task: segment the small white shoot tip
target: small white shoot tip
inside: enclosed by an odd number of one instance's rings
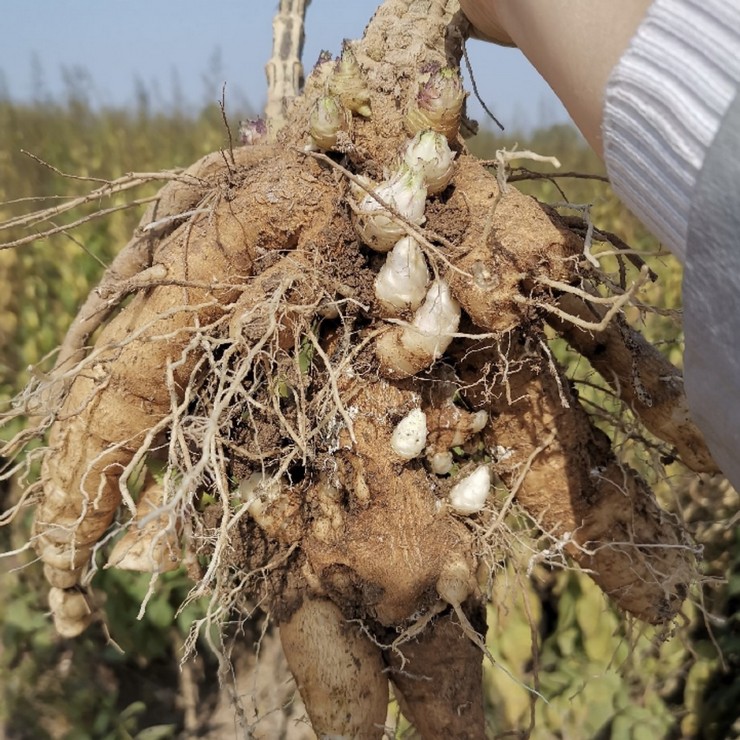
[[[431,285],[426,295],[425,301],[415,314],[412,324],[413,328],[426,337],[439,338],[444,338],[445,342],[443,350],[448,346],[459,325],[461,310],[460,306],[451,294],[447,283],[443,280],[436,280]]]
[[[430,276],[423,253],[417,242],[412,237],[405,237],[397,242],[388,255],[376,278],[375,285],[376,297],[390,312],[407,308],[415,309],[419,307],[424,299]]]
[[[448,451],[446,452],[438,452],[433,455],[430,464],[432,472],[437,475],[445,475],[449,473],[452,468],[454,461],[452,453]]]
[[[449,497],[450,505],[455,512],[464,515],[471,515],[479,512],[484,506],[491,489],[491,479],[490,470],[487,465],[481,465],[472,473],[461,480],[450,490]]]
[[[398,456],[405,460],[410,460],[420,455],[426,446],[427,434],[427,425],[425,413],[421,409],[415,408],[400,421],[395,428],[391,437],[391,447]]]
[[[477,433],[483,430],[488,422],[488,413],[484,410],[480,410],[473,415],[471,430],[473,434]]]

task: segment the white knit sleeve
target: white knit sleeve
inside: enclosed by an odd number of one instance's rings
[[[706,154],[737,91],[740,80],[740,0],[654,0],[632,41],[612,73],[606,89],[603,123],[604,154],[610,180],[622,200],[682,262],[686,256],[688,226],[694,187]]]

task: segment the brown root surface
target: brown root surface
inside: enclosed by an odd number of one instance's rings
[[[454,260],[455,269],[446,275],[455,296],[476,325],[489,331],[503,333],[531,319],[534,315],[524,300],[532,275],[545,275],[554,280],[567,280],[572,276],[576,263],[574,258],[582,252],[582,242],[559,221],[559,217],[550,209],[508,187],[506,194],[500,194],[496,180],[475,160],[465,156],[458,163],[454,180],[455,193],[451,199],[461,198],[468,206],[468,225]]]
[[[163,187],[155,201],[148,206],[133,237],[122,249],[107,269],[95,291],[91,292],[69,329],[57,357],[54,370],[60,373],[72,366],[84,356],[83,348],[92,334],[113,312],[127,293],[132,292],[138,287],[136,277],[153,265],[155,255],[163,241],[182,223],[190,220],[189,213],[213,199],[217,192],[234,184],[231,179],[241,175],[268,154],[261,146],[239,148],[233,152],[234,160],[230,161],[227,154],[221,151],[208,154],[186,169],[179,179],[171,181]],[[129,281],[134,281],[134,285],[128,286]]]
[[[620,317],[609,323],[603,331],[586,330],[556,316],[550,316],[549,321],[577,352],[584,356],[653,434],[674,446],[678,456],[685,465],[696,472],[718,474],[719,470],[703,438],[690,416],[683,388],[683,379],[679,371],[663,357],[657,348],[650,344]],[[606,312],[602,307],[587,303],[578,297],[566,294],[559,298],[558,307],[568,315],[592,323],[600,323]]]
[[[364,634],[359,626],[347,623],[339,610],[331,601],[323,599],[311,599],[305,601],[292,617],[280,626],[280,636],[288,663],[308,712],[314,730],[319,737],[336,736],[370,740],[383,737],[388,698],[388,682],[383,673],[383,663],[380,649]]]
[[[482,665],[483,655],[456,620],[452,611],[438,616],[419,636],[395,648],[384,651],[395,693],[404,714],[423,738],[442,737],[464,740],[481,740],[486,737],[482,689]],[[476,630],[485,633],[485,617],[480,603],[473,601],[466,609]]]
[[[308,559],[326,591],[348,615],[356,618],[369,617],[385,625],[401,625],[420,610],[426,610],[438,600],[435,585],[445,564],[458,554],[469,559],[472,566],[470,533],[462,523],[451,519],[438,498],[439,487],[420,461],[404,462],[392,452],[390,440],[395,424],[418,403],[416,393],[405,391],[383,381],[366,382],[351,391],[352,407],[356,409],[353,427],[356,443],[350,444],[344,431],[341,446],[334,459],[335,473],[328,476],[328,483],[346,503],[335,503],[331,514],[327,511],[315,519],[304,545]]]
[[[622,609],[647,622],[661,624],[674,617],[682,605],[695,574],[695,555],[676,517],[663,511],[647,486],[635,471],[615,460],[608,437],[593,425],[564,378],[554,376],[545,359],[522,342],[516,349],[508,348],[507,359],[514,368],[505,375],[505,388],[493,393],[485,402],[492,418],[483,435],[498,461],[495,468],[523,506],[561,549],[565,550]],[[502,357],[499,347],[488,345],[492,356]],[[481,345],[475,352],[486,351]]]
[[[35,528],[36,544],[52,583],[66,589],[75,583],[92,547],[109,525],[121,500],[119,480],[149,432],[162,422],[173,401],[179,401],[190,382],[199,354],[185,351],[195,332],[222,319],[241,291],[239,287],[270,253],[314,244],[321,239],[323,227],[332,221],[334,194],[309,172],[319,169],[289,153],[266,160],[248,171],[251,185],[223,201],[210,217],[200,216],[177,230],[160,248],[155,261],[166,269],[167,278],[154,288],[140,293],[103,329],[95,348],[73,381],[51,433],[43,474],[48,483],[46,494],[37,511]],[[273,208],[278,208],[282,217],[275,220]],[[171,367],[172,381],[167,380],[167,368]],[[225,275],[232,287],[224,286]]]

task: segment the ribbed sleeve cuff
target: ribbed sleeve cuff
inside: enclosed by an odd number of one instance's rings
[[[623,201],[663,243],[684,262],[692,194],[707,151],[736,93],[740,76],[740,3],[723,0],[655,0],[630,44],[611,75],[605,93],[603,132],[605,162],[612,185]]]

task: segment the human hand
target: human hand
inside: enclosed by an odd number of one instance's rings
[[[502,45],[517,46],[550,85],[567,109],[574,121],[596,152],[601,155],[603,148],[601,129],[606,84],[612,71],[648,9],[653,0],[503,0],[460,0],[462,10],[476,30],[476,36]]]
[[[516,45],[509,34],[505,31],[498,16],[496,0],[460,0],[461,8],[473,27],[473,37],[505,46],[512,46]]]

